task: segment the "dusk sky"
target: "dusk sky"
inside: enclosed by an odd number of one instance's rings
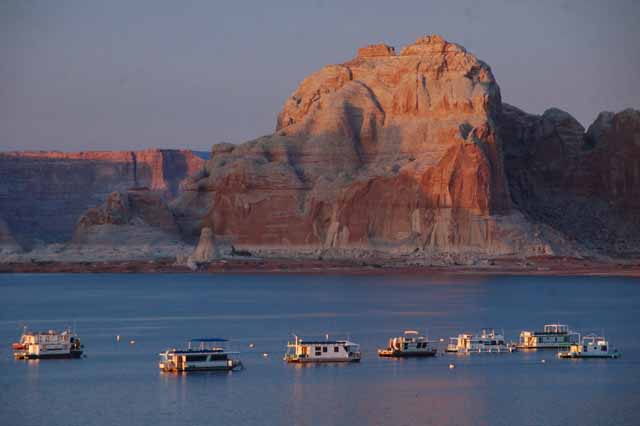
[[[491,65],[505,101],[537,115],[554,106],[571,112],[586,128],[602,110],[618,111],[629,107],[640,108],[640,1],[425,1],[301,1],[25,1],[11,0],[0,2],[0,150],[121,150],[154,147],[208,150],[213,143],[224,141],[239,143],[273,131],[281,105],[305,76],[327,64],[343,62],[353,57],[358,47],[382,41],[400,48],[423,35],[435,33],[460,44]]]

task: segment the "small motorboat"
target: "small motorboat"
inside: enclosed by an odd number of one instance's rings
[[[431,345],[427,338],[420,335],[417,331],[411,330],[405,330],[403,336],[389,338],[388,347],[383,349],[378,349],[378,355],[381,357],[431,357],[437,355],[437,348]]]
[[[463,353],[503,353],[513,352],[517,350],[516,344],[506,343],[503,334],[498,334],[492,329],[483,329],[479,335],[465,334],[461,334],[456,337],[450,338],[450,342],[446,349],[446,352]]]
[[[20,341],[12,344],[15,359],[37,359],[60,358],[80,358],[83,352],[83,346],[78,336],[69,329],[59,331],[52,330],[36,332],[24,331]]]
[[[606,339],[602,336],[592,334],[583,337],[579,343],[571,345],[568,351],[561,352],[557,353],[559,358],[618,358],[621,356],[617,349],[611,347]]]
[[[189,340],[187,349],[177,349],[173,348],[159,354],[160,358],[159,367],[163,372],[182,372],[205,371],[229,371],[244,368],[241,362],[236,356],[239,352],[231,352],[226,350],[222,345],[228,340],[219,338],[202,338]]]
[[[542,331],[521,331],[519,341],[517,348],[527,350],[552,349],[567,349],[573,344],[579,343],[579,333],[570,330],[568,326],[563,324],[546,324]]]
[[[304,340],[295,335],[295,339],[293,343],[287,342],[287,351],[283,359],[290,363],[311,363],[334,362],[359,362],[361,358],[360,345],[347,340]]]

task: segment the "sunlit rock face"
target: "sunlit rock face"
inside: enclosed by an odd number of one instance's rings
[[[294,252],[306,249],[329,250],[356,249],[398,253],[558,254],[574,248],[551,228],[530,222],[514,207],[504,163],[504,139],[499,121],[503,115],[500,91],[489,66],[460,46],[433,35],[424,37],[399,51],[384,44],[360,48],[355,58],[343,64],[329,65],[304,79],[286,102],[278,117],[275,133],[237,146],[227,144],[215,145],[203,171],[184,184],[185,193],[172,205],[180,226],[190,238],[196,238],[203,227],[210,227],[214,234],[230,239],[235,245],[251,249],[276,249]]]
[[[34,241],[53,242],[67,241],[71,238],[78,218],[89,208],[100,205],[112,191],[124,191],[136,187],[146,187],[168,199],[174,198],[180,191],[180,184],[188,176],[197,172],[206,161],[188,150],[169,150],[151,149],[143,151],[117,151],[64,153],[60,152],[0,152],[0,214],[13,230],[15,237],[29,245]]]

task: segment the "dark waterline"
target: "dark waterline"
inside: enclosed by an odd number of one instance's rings
[[[0,275],[0,417],[6,425],[111,425],[116,424],[169,425],[280,425],[352,425],[357,424],[406,425],[636,425],[640,416],[640,279],[597,277],[444,277],[327,275],[35,275]],[[567,323],[580,332],[603,332],[624,355],[620,360],[557,360],[553,351],[471,356],[446,355],[431,359],[396,360],[376,358],[375,349],[406,328],[425,331],[431,339],[444,338],[489,326],[504,331],[508,340],[516,340],[520,329],[537,329],[550,322]],[[181,375],[161,374],[157,368],[157,352],[183,343],[189,338],[207,336],[233,339],[232,349],[239,350],[246,369],[240,372]],[[81,360],[13,361],[9,345],[18,338],[24,324],[33,329],[75,326],[85,345],[87,357]],[[286,342],[292,333],[310,337],[348,337],[361,344],[364,355],[361,364],[296,367],[281,361]]]

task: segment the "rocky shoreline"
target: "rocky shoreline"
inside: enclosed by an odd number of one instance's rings
[[[219,260],[201,264],[194,270],[187,265],[178,263],[173,259],[141,260],[137,261],[71,262],[43,261],[0,263],[0,273],[215,273],[293,273],[316,274],[336,273],[349,274],[370,274],[374,275],[387,274],[440,275],[530,275],[571,276],[611,276],[640,277],[640,262],[631,263],[627,262],[614,263],[595,260],[564,257],[538,257],[528,258],[493,259],[482,265],[445,265],[417,266],[395,261],[311,260],[307,259],[261,258]]]

